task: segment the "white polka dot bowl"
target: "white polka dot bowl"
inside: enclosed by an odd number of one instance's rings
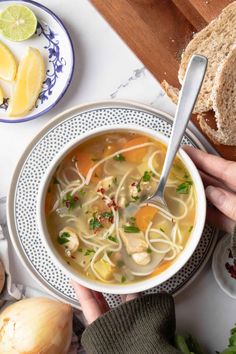
[[[184,250],[180,253],[175,261],[165,270],[161,274],[142,280],[133,283],[121,284],[114,284],[104,283],[90,279],[75,271],[59,254],[54,247],[49,235],[46,224],[45,215],[45,199],[50,181],[56,169],[65,156],[82,143],[101,134],[115,132],[132,132],[140,134],[144,134],[165,144],[168,144],[168,138],[157,132],[148,128],[140,127],[136,125],[127,125],[122,125],[101,127],[85,133],[64,146],[51,162],[46,171],[39,187],[37,214],[37,220],[38,228],[45,246],[48,252],[55,263],[68,277],[91,289],[110,294],[126,294],[144,291],[159,285],[163,283],[172,277],[185,265],[192,255],[197,247],[204,229],[206,210],[206,202],[204,188],[200,176],[196,167],[186,153],[180,148],[179,155],[191,175],[196,191],[196,196],[197,200],[196,207],[196,221]]]

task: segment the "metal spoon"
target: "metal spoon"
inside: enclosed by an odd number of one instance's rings
[[[164,198],[164,190],[173,161],[176,155],[178,150],[187,125],[189,120],[201,87],[205,74],[207,66],[207,58],[203,56],[199,55],[193,55],[188,65],[185,75],[176,111],[172,130],[170,140],[168,146],[163,168],[161,174],[159,183],[156,192],[151,196],[145,200],[145,204],[153,204],[161,207],[168,211],[168,207]]]

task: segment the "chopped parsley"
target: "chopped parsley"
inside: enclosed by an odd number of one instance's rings
[[[112,158],[116,161],[121,161],[119,162],[125,161],[125,158],[122,154],[118,154],[116,155]]]
[[[108,251],[107,254],[109,257],[114,253],[112,251]]]
[[[99,228],[103,228],[103,225],[102,224],[95,215],[96,214],[93,214],[93,218],[90,219],[89,224],[89,229],[92,230],[98,230]]]
[[[132,226],[124,225],[123,226],[124,232],[127,233],[138,233],[140,230],[138,227],[131,225]]]
[[[58,185],[60,185],[60,183],[56,177],[54,177],[53,182],[53,184]]]
[[[193,226],[192,224],[189,228],[188,232],[190,233],[192,231],[193,227]]]
[[[84,249],[80,248],[79,247],[78,252],[82,253],[84,251],[82,250]]]
[[[110,241],[117,243],[118,242],[116,237],[115,237],[111,235],[109,235],[108,238]]]
[[[136,221],[136,218],[135,217],[131,217],[130,216],[129,221],[131,225],[135,225]]]
[[[101,213],[101,216],[104,218],[108,219],[113,218],[113,213],[111,212],[105,212]]]
[[[68,232],[64,232],[58,236],[57,240],[60,245],[63,245],[69,242],[70,234]]]
[[[72,196],[71,192],[68,192],[64,198],[63,199],[63,203],[70,211],[70,209],[74,209],[76,205],[76,204],[78,201],[78,197],[74,196]]]
[[[152,251],[149,247],[146,252],[149,254],[153,252]]]
[[[160,232],[161,230],[164,234],[165,232],[166,231],[162,228],[160,228]]]
[[[181,184],[176,188],[176,192],[180,194],[188,194],[190,190],[192,183],[192,181],[187,181]]]
[[[125,265],[124,261],[120,260],[118,260],[116,264],[118,268],[120,268],[124,266]]]
[[[82,198],[86,193],[87,192],[83,189],[82,189],[78,191],[78,193]]]
[[[94,253],[96,252],[92,249],[87,249],[84,255],[87,256],[92,255],[90,254]]]
[[[184,179],[188,179],[189,177],[189,176],[186,172],[183,177]]]
[[[138,196],[132,196],[132,200],[133,199],[136,201],[140,199],[140,197]]]
[[[114,177],[113,182],[116,186],[118,183],[117,177]]]
[[[123,275],[122,274],[121,283],[124,283],[126,281],[126,277]]]
[[[145,171],[143,176],[142,179],[144,182],[149,182],[151,179],[151,173],[149,171]]]

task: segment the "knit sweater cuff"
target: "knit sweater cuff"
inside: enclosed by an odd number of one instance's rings
[[[105,314],[92,323],[85,331],[82,336],[82,343],[88,354],[91,353],[125,353],[154,353],[171,354],[180,353],[172,345],[174,341],[175,325],[175,316],[173,300],[171,296],[164,294],[150,294],[125,303],[110,311]]]

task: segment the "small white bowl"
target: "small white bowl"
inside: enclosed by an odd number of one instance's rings
[[[134,125],[122,125],[114,127],[108,126],[95,129],[84,134],[77,138],[71,143],[66,145],[56,156],[51,163],[43,178],[39,189],[37,213],[37,220],[39,231],[42,235],[45,246],[48,252],[60,269],[68,275],[72,279],[86,287],[97,291],[114,294],[126,294],[140,292],[161,284],[170,278],[182,268],[192,255],[198,244],[202,234],[205,222],[206,212],[206,202],[205,193],[201,178],[196,167],[186,153],[180,148],[179,155],[191,175],[196,191],[197,202],[196,209],[196,221],[187,244],[174,263],[159,275],[132,283],[126,284],[108,284],[93,280],[86,277],[73,270],[59,254],[56,250],[51,240],[47,229],[44,209],[46,193],[51,179],[58,165],[69,152],[82,143],[101,134],[122,131],[144,134],[165,144],[168,144],[168,138],[159,133],[148,128],[141,127]]]

